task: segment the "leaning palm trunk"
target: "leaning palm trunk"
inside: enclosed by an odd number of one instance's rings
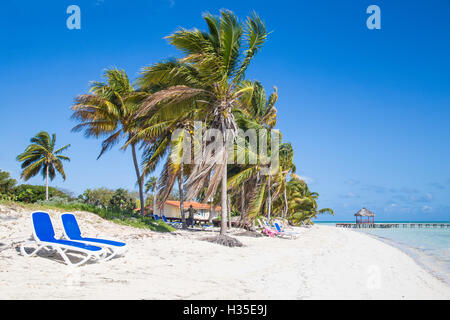
[[[154,190],[153,199],[153,214],[157,213],[156,212],[156,190]]]
[[[244,183],[241,187],[241,205],[240,220],[239,224],[242,226],[243,225],[245,220],[246,220],[245,209],[245,186]]]
[[[179,186],[180,200],[180,211],[182,223],[182,227],[183,229],[187,229],[187,226],[184,211],[184,198],[183,179],[183,166],[184,165],[180,164],[180,169],[178,179]]]
[[[145,211],[145,207],[144,194],[143,190],[144,188],[143,179],[140,173],[136,155],[135,144],[131,145],[133,160],[135,169],[139,188],[139,193],[140,201],[141,213],[144,217]]]
[[[284,213],[283,219],[284,217],[286,220],[287,216],[288,208],[287,191],[286,187],[285,185],[284,192],[284,200],[285,204]]]
[[[49,199],[49,165],[47,165],[46,170],[46,201],[50,200]]]
[[[227,163],[227,159],[228,158],[224,157],[224,164],[225,168],[223,171],[222,177],[221,194],[221,207],[222,205],[221,212],[221,224],[220,235],[225,235],[227,228],[227,172],[226,167]],[[225,149],[226,151],[226,147],[224,147]]]
[[[270,220],[271,216],[271,199],[272,201],[271,196],[271,176],[270,172],[269,170],[268,185],[268,217]],[[268,169],[270,170],[272,168]]]

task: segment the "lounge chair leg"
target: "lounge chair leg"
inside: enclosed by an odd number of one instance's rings
[[[44,245],[39,245],[35,243],[31,242],[25,242],[27,243],[22,243],[20,246],[20,250],[23,256],[30,257],[34,256],[38,252],[43,248],[46,246]],[[24,247],[28,245],[37,245],[37,248],[32,252],[30,254],[26,253],[25,249],[26,248]]]
[[[77,263],[72,263],[66,254],[65,252],[68,249],[64,250],[60,248],[56,248],[57,252],[59,253],[66,263],[67,265],[74,266],[79,266],[83,264],[89,260],[89,259],[93,256],[88,254],[86,257],[79,262]]]
[[[117,255],[117,252],[113,251],[110,255],[103,259],[102,261],[107,261],[111,259]]]

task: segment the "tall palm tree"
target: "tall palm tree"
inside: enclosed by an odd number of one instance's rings
[[[156,201],[157,183],[157,179],[155,176],[151,176],[147,181],[145,185],[145,192],[151,191],[153,194],[153,214],[157,213],[156,212]]]
[[[268,167],[266,159],[262,159],[258,153],[258,165],[233,165],[229,171],[231,175],[228,185],[229,190],[234,188],[235,202],[240,202],[241,211],[240,224],[243,226],[249,226],[250,220],[260,213],[266,201],[267,203],[267,212],[270,217],[271,205],[273,195],[271,189],[273,188],[271,178],[277,168]],[[240,97],[241,104],[246,108],[236,108],[232,111],[240,128],[244,130],[253,129],[266,131],[270,140],[270,133],[276,124],[277,112],[275,106],[278,96],[276,86],[274,92],[267,98],[266,91],[260,82],[255,81],[252,83],[253,89],[246,92]],[[269,169],[268,175],[262,175],[262,168]],[[245,149],[244,152],[250,153],[252,150]]]
[[[144,141],[148,145],[144,148],[143,159],[143,174],[147,175],[154,171],[157,165],[166,157],[166,160],[159,178],[157,185],[158,195],[155,208],[162,208],[173,190],[176,180],[178,180],[178,185],[180,196],[180,213],[183,229],[187,228],[184,212],[184,190],[183,186],[185,174],[184,173],[184,166],[181,160],[183,156],[183,146],[186,136],[183,130],[175,139],[172,139],[172,132],[176,127],[189,127],[189,120],[178,118],[169,122],[159,119],[156,125],[149,122],[143,122],[142,126],[135,136],[130,139],[128,143],[132,143],[135,139]],[[162,127],[161,122],[165,124]]]
[[[190,175],[186,182],[187,190],[187,199],[193,198],[211,176],[206,194],[208,200],[217,190],[221,183],[221,236],[225,235],[227,210],[227,149],[226,142],[229,135],[234,136],[237,130],[237,126],[232,109],[240,106],[239,97],[245,92],[254,88],[243,81],[247,68],[255,55],[265,42],[267,35],[266,27],[259,17],[254,13],[243,23],[230,11],[222,10],[219,17],[208,13],[203,15],[208,27],[208,33],[197,29],[190,30],[182,29],[167,37],[170,43],[186,55],[181,59],[159,63],[145,69],[139,81],[142,87],[146,87],[159,84],[166,88],[154,94],[144,103],[140,113],[152,115],[156,108],[169,110],[175,116],[188,112],[194,108],[198,110],[199,120],[203,120],[209,128],[217,129],[222,133],[223,145],[214,158],[212,166],[208,159],[203,159],[198,163],[194,164]]]
[[[91,93],[77,96],[72,107],[73,113],[72,117],[81,123],[73,127],[73,131],[80,131],[84,130],[85,136],[98,138],[105,137],[102,143],[102,148],[97,160],[101,157],[105,151],[110,149],[124,138],[128,140],[135,136],[135,134],[139,127],[135,117],[135,113],[143,99],[149,95],[145,92],[136,91],[130,82],[125,70],[111,69],[107,69],[104,75],[106,82],[93,82],[90,89]],[[141,214],[144,215],[144,177],[141,175],[136,153],[136,146],[139,141],[135,139],[130,145],[131,147],[132,157],[139,188],[139,194],[141,206]],[[129,145],[125,144],[122,148],[123,150]]]
[[[31,144],[25,149],[25,151],[17,156],[17,161],[22,162],[21,166],[22,170],[21,177],[26,181],[35,176],[40,172],[42,173],[44,179],[46,179],[46,200],[49,200],[49,193],[48,189],[49,185],[49,179],[54,180],[57,171],[65,181],[67,175],[65,174],[62,161],[70,161],[70,158],[60,154],[69,148],[71,144],[68,144],[61,148],[55,150],[56,136],[54,133],[51,138],[47,132],[41,131],[30,140]]]

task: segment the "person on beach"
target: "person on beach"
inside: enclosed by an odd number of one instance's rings
[[[188,210],[188,214],[189,213],[187,221],[187,225],[193,227],[194,225],[194,210],[191,204]]]

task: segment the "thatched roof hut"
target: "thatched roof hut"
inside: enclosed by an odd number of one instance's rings
[[[374,223],[374,218],[375,214],[367,209],[365,208],[363,208],[353,215],[356,216],[356,223]],[[366,218],[366,219],[364,218],[365,216]],[[373,219],[370,219],[371,218]],[[370,221],[371,220],[373,221]]]
[[[373,217],[376,215],[374,213],[365,208],[363,208],[360,210],[356,213],[355,212],[355,216],[366,216],[364,217],[368,216]]]

